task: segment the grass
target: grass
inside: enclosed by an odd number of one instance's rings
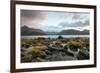
[[[32,52],[35,53],[39,53],[47,48],[46,46],[35,46],[33,47],[32,48]]]

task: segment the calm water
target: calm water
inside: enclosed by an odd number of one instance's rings
[[[35,35],[31,36],[21,36],[21,38],[25,38],[30,39],[31,37],[31,39],[40,37],[49,38],[57,38],[58,36],[62,36],[64,38],[71,38],[84,37],[89,37],[89,35],[40,35],[36,36],[38,35],[34,36]]]

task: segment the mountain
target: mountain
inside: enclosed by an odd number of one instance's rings
[[[31,28],[30,28],[27,26],[22,26],[21,29],[21,35],[45,35],[47,34],[43,31],[39,29]]]
[[[21,29],[21,35],[89,35],[89,30],[84,30],[82,31],[73,29],[65,30],[61,30],[63,31],[56,33],[58,32],[44,32],[43,30],[39,29],[31,28],[27,26],[22,26]]]
[[[45,32],[49,35],[56,35],[58,33],[56,32]]]
[[[82,31],[78,30],[71,29],[67,30],[63,30],[60,32],[56,34],[60,35],[89,35],[89,30],[84,30]]]
[[[89,34],[89,30],[83,30],[82,32],[85,34]]]

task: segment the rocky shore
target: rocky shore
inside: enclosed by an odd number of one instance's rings
[[[48,40],[46,39],[45,38],[44,42],[43,39],[42,40],[43,42],[41,43],[42,42],[38,39],[40,41],[36,41],[39,43],[34,43],[32,40],[32,43],[28,45],[29,44],[25,44],[23,45],[22,43],[21,50],[21,61],[22,63],[29,62],[41,62],[56,61],[61,61],[76,60],[84,60],[89,59],[89,49],[88,51],[87,46],[85,46],[79,47],[81,46],[77,44],[77,42],[69,43],[72,45],[69,45],[69,44],[68,40],[66,45],[63,40],[65,39],[60,38],[62,39],[50,40],[50,38],[48,42],[45,41],[46,40]],[[76,39],[75,37],[74,41]],[[80,41],[79,43],[81,44]],[[72,44],[74,43],[75,45]]]

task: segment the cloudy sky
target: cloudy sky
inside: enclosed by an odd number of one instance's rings
[[[70,29],[82,30],[87,29],[89,30],[89,26],[90,14],[85,12],[86,13],[80,12],[62,12],[58,11],[60,12],[56,11],[58,12],[54,11],[43,11],[29,10],[21,10],[21,26],[24,26],[25,25],[29,27],[34,28],[41,29],[47,32],[60,32],[61,30]]]

